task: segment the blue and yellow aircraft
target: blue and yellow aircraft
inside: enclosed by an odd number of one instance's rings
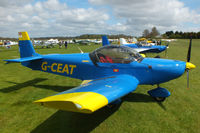
[[[150,46],[152,45],[146,46],[139,43],[127,43],[125,39],[124,38],[120,38],[120,45],[126,46],[131,48],[135,48],[133,49],[140,53],[159,53],[166,50],[167,48],[167,46],[161,45],[154,45]],[[107,45],[111,45],[110,44],[108,40],[107,36],[102,36],[102,44],[103,46]]]
[[[144,58],[137,52],[133,49],[125,46],[105,46],[101,47],[94,51],[90,53],[62,54],[53,54],[41,55],[35,52],[27,32],[19,32],[19,42],[20,58],[16,59],[9,59],[4,61],[11,62],[17,62],[22,64],[22,65],[31,69],[55,74],[79,79],[84,80],[90,80],[90,82],[86,82],[78,87],[35,101],[37,104],[58,109],[77,112],[86,113],[91,113],[107,105],[118,103],[119,99],[124,96],[132,92],[136,89],[138,85],[146,84],[151,85],[163,83],[179,77],[186,71],[195,67],[196,66],[189,62],[191,47],[188,53],[188,62],[173,60],[153,58]],[[167,89],[159,87],[147,92],[158,101],[164,101],[166,97],[170,96],[170,93]]]

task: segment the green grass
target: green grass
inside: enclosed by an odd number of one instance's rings
[[[145,133],[154,132],[152,133],[165,132],[196,133],[200,132],[200,71],[199,67],[200,63],[199,58],[200,40],[193,40],[192,53],[191,62],[195,64],[197,68],[190,71],[190,90],[186,89],[186,74],[179,78],[163,84],[160,86],[167,88],[172,94],[164,103],[160,104],[156,102],[146,94],[148,90],[155,88],[155,86],[138,86],[137,90],[123,98],[124,101],[118,109],[119,110],[111,111],[106,108],[104,108],[90,115],[56,110],[55,109],[47,108],[33,104],[33,101],[43,98],[74,87],[80,85],[81,81],[76,79],[73,79],[36,71],[33,71],[18,64],[6,64],[1,59],[10,59],[19,57],[17,46],[9,49],[0,48],[0,127],[0,133],[15,133],[13,132],[25,133],[29,132],[36,133],[50,133],[65,132],[70,133],[72,132],[77,133],[92,132],[97,133],[108,132],[114,133],[118,132],[120,133],[131,132],[129,133],[138,132]],[[185,61],[186,59],[188,46],[188,40],[179,40],[176,42],[172,42],[168,51],[167,58],[181,60]],[[77,53],[80,51],[74,46],[70,44],[68,49],[59,49],[58,47],[50,49],[36,49],[37,52],[41,54],[58,53]],[[101,45],[93,45],[91,46],[79,46],[85,52],[90,52]],[[164,56],[163,52],[160,56]]]

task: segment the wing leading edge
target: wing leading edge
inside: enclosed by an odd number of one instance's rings
[[[70,90],[65,91],[52,96],[48,97],[35,101],[35,103],[48,107],[64,110],[69,111],[85,113],[91,113],[109,104],[135,90],[139,82],[135,77],[128,75],[120,75],[116,76],[110,77],[94,80],[88,83],[72,89]]]
[[[152,52],[156,52],[160,51],[156,48],[132,48],[139,53],[143,53]]]

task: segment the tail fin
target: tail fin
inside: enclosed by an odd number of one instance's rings
[[[39,60],[42,59],[42,56],[41,56],[35,52],[34,48],[33,47],[32,42],[31,42],[27,32],[19,32],[19,45],[20,57],[22,58],[14,59],[8,59],[3,61],[7,61],[7,63],[16,62],[20,63],[27,62],[35,60]]]
[[[110,45],[109,41],[106,35],[102,36],[102,44],[103,46],[108,45]]]
[[[31,57],[37,55],[34,49],[31,41],[30,40],[29,36],[27,32],[19,32],[19,45],[20,57],[22,58],[27,57]]]
[[[128,44],[124,38],[120,38],[120,43],[121,45]]]

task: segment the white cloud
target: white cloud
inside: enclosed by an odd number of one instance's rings
[[[32,2],[34,0],[1,0],[0,3],[0,7],[9,7],[18,6]]]
[[[8,22],[12,22],[15,21],[13,17],[9,15],[6,17],[6,18]]]
[[[92,8],[84,9],[86,8],[69,8],[66,4],[61,2],[57,0],[48,0],[42,2],[42,1],[31,4],[30,1],[28,3],[20,5],[19,3],[24,3],[21,1],[18,3],[14,1],[9,2],[5,1],[1,1],[0,3],[4,3],[5,7],[0,7],[0,11],[2,11],[0,14],[1,18],[0,19],[0,29],[1,31],[0,36],[15,36],[16,38],[16,33],[21,30],[23,31],[26,30],[31,32],[32,36],[49,36],[74,35],[78,35],[88,33],[95,33],[99,28],[103,29],[102,25],[104,25],[105,21],[109,19],[109,17],[104,11],[96,10]],[[9,5],[9,9],[7,6],[5,5]],[[104,30],[99,30],[102,31]]]
[[[152,26],[160,27],[162,31],[171,30],[177,30],[173,28],[175,28],[181,26],[184,22],[200,23],[200,14],[199,14],[193,10],[192,11],[181,2],[178,0],[139,0],[141,1],[135,0],[128,0],[124,1],[118,0],[89,0],[90,3],[97,5],[109,5],[113,10],[113,14],[119,19],[124,19],[126,20],[124,24],[133,30],[139,30],[140,34],[144,29],[149,28],[147,29],[152,28]],[[132,31],[127,31],[127,33],[131,32]]]
[[[74,5],[73,8],[62,1],[56,0],[45,0],[40,1],[28,0],[0,0],[0,36],[4,36],[17,37],[17,32],[27,30],[33,36],[50,36],[77,35],[89,33],[90,34],[94,33],[95,34],[105,33],[110,34],[121,34],[140,35],[145,28],[150,29],[155,25],[160,31],[173,30],[194,30],[199,29],[200,18],[200,14],[193,10],[191,10],[183,3],[178,0],[139,0],[128,0],[124,1],[120,0],[88,0],[92,7],[84,8],[76,8]],[[192,27],[184,27],[185,22],[196,25]]]
[[[45,4],[43,6],[47,9],[57,11],[62,10],[67,8],[65,7],[67,7],[65,3],[63,4],[58,1],[59,0],[49,0],[43,3]]]

